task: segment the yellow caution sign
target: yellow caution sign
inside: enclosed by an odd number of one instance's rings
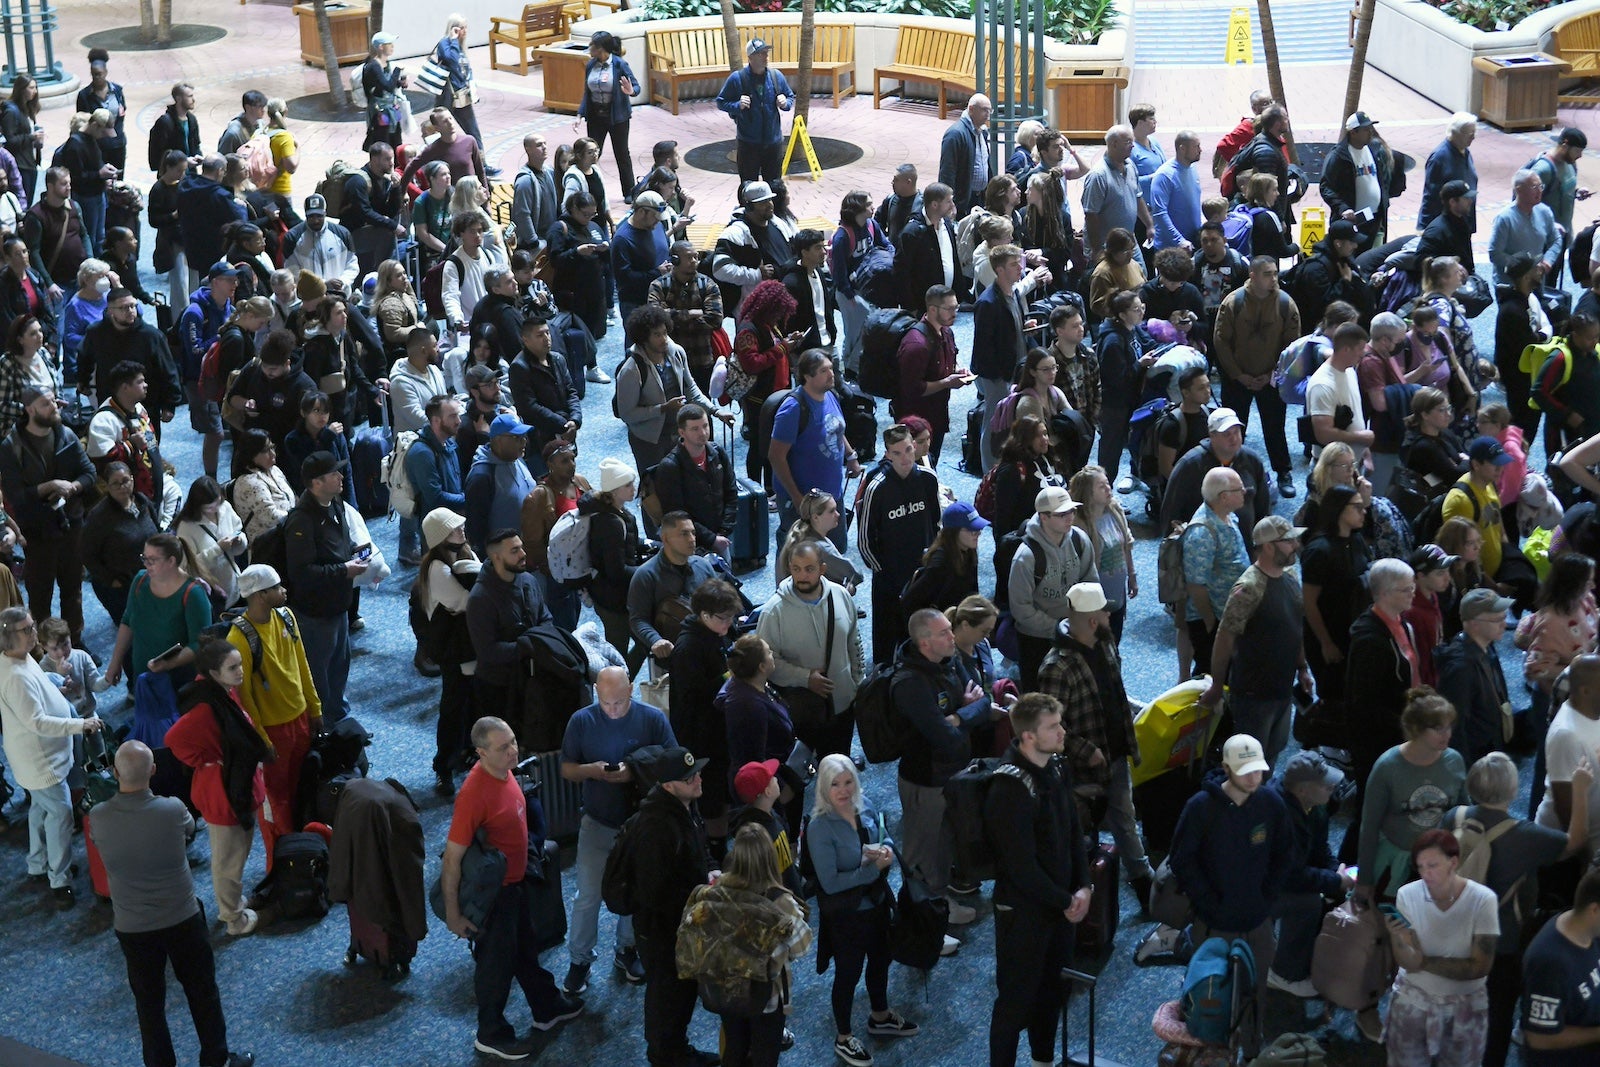
[[[1325,209],[1307,206],[1301,210],[1300,248],[1305,256],[1314,255],[1314,246],[1326,237],[1327,222]]]
[[[802,145],[808,163],[811,179],[815,182],[821,179],[823,171],[806,128],[803,116],[796,114],[793,120],[791,133],[782,162],[781,173],[786,175],[797,143]]]
[[[1225,61],[1228,66],[1237,63],[1253,65],[1250,10],[1244,7],[1234,7],[1230,15]]]

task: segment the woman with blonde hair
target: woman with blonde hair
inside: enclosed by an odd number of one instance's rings
[[[300,220],[293,210],[293,176],[301,163],[297,141],[286,125],[287,102],[282,98],[269,98],[266,109],[268,144],[276,174],[274,180],[266,191],[271,193],[278,205],[286,223],[291,226],[297,225]]]
[[[421,310],[405,267],[399,260],[389,259],[379,264],[374,302],[386,355],[394,359],[402,358],[410,331],[421,322]]]
[[[486,228],[484,239],[485,246],[498,249],[501,259],[508,258],[503,238],[488,211],[490,195],[487,186],[474,175],[466,175],[455,182],[450,195],[450,214],[452,221],[464,214],[475,212],[485,220]]]
[[[810,489],[797,504],[798,519],[790,528],[776,558],[775,581],[779,582],[790,576],[789,563],[793,551],[800,543],[815,542],[823,558],[825,577],[853,593],[864,580],[864,576],[845,556],[832,536],[835,530],[844,530],[838,502],[830,493],[817,489]]]
[[[1127,612],[1127,602],[1139,592],[1133,557],[1133,539],[1126,515],[1115,495],[1104,468],[1091,464],[1074,474],[1069,484],[1071,498],[1083,505],[1073,513],[1073,522],[1088,534],[1095,553],[1098,569],[1098,579],[1105,595],[1114,637],[1120,643]]]
[[[1315,529],[1320,528],[1321,500],[1330,488],[1342,485],[1356,489],[1369,509],[1363,535],[1372,551],[1374,558],[1408,558],[1414,546],[1411,526],[1397,506],[1386,497],[1373,493],[1371,483],[1359,475],[1353,449],[1345,442],[1336,442],[1323,447],[1311,474],[1311,492],[1294,518],[1295,525]]]

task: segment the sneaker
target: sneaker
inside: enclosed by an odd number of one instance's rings
[[[969,896],[978,894],[981,890],[981,884],[976,882],[953,882],[947,887],[948,893],[960,896]]]
[[[867,770],[868,762],[864,756],[858,754],[852,756],[852,762],[858,772],[863,772]],[[865,612],[863,611],[858,611],[858,618],[865,618]]]
[[[529,1043],[514,1038],[497,1041],[486,1041],[482,1039],[474,1039],[474,1049],[478,1052],[509,1061],[527,1059],[531,1054],[532,1050]]]
[[[961,946],[961,942],[949,935],[944,935],[940,955],[943,956],[953,956]]]
[[[913,1036],[920,1032],[920,1027],[916,1024],[908,1021],[891,1010],[887,1016],[881,1019],[869,1016],[867,1031],[870,1035],[888,1037],[906,1037]]]
[[[1134,962],[1139,965],[1146,965],[1159,956],[1173,955],[1183,932],[1175,927],[1159,924],[1141,940],[1134,952]]]
[[[434,786],[435,795],[446,798],[453,797],[457,791],[451,774],[443,771],[436,771],[436,780]]]
[[[71,886],[65,885],[51,890],[56,908],[61,911],[69,910],[75,906],[76,900],[75,894]]]
[[[247,908],[242,910],[239,916],[226,924],[227,933],[231,936],[236,937],[248,936],[257,929],[259,922],[259,913]]]
[[[973,907],[963,904],[953,899],[947,898],[948,908],[948,922],[952,925],[966,925],[976,920],[977,912]]]
[[[532,1028],[541,1031],[549,1031],[562,1022],[575,1018],[583,1012],[584,1006],[583,1001],[567,996],[560,996],[558,1000],[558,1009],[556,1014],[546,1019],[535,1018],[532,1023]]]
[[[413,657],[413,666],[422,677],[435,678],[442,676],[442,669],[439,665],[428,658],[419,650]]]
[[[398,559],[400,566],[407,568],[417,568],[420,563],[420,556],[409,556],[400,555]]]
[[[353,633],[358,632],[364,629],[367,624],[363,616],[358,616],[349,623],[349,631]]]
[[[1296,496],[1298,491],[1295,485],[1292,471],[1280,472],[1277,476],[1280,495],[1285,498],[1292,498]]]
[[[494,178],[501,176],[502,172],[501,168],[495,167],[496,166],[485,165],[485,172],[487,177]]]
[[[848,1035],[836,1039],[834,1047],[837,1056],[852,1067],[872,1067],[874,1062],[873,1058],[856,1037]]]
[[[619,948],[614,951],[613,966],[629,984],[642,984],[646,978],[645,972],[636,947]]]
[[[795,1036],[792,1030],[785,1026],[780,1042],[780,1052],[785,1052],[791,1050],[795,1044]]]
[[[569,966],[568,971],[561,985],[562,991],[570,997],[578,997],[588,989],[588,978],[591,965],[574,963]]]
[[[225,1067],[253,1067],[255,1060],[253,1053],[246,1052],[244,1053],[230,1053]]]
[[[1358,1030],[1367,1040],[1379,1044],[1383,1043],[1383,1026],[1381,1017],[1377,1005],[1356,1012],[1356,1022]]]
[[[1275,970],[1269,969],[1267,980],[1268,987],[1302,999],[1312,999],[1318,997],[1318,993],[1309,977],[1298,981],[1290,981],[1279,975]]]
[[[598,384],[610,384],[612,380],[610,376],[597,366],[588,368],[584,375],[587,382]]]

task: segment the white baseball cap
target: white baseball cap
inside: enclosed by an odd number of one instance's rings
[[[1223,762],[1233,775],[1242,775],[1258,771],[1270,773],[1271,767],[1265,759],[1261,744],[1252,736],[1245,734],[1236,734],[1228,739],[1223,748]]]

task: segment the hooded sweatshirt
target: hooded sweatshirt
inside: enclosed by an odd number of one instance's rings
[[[1060,545],[1051,545],[1043,530],[1037,513],[1023,525],[1025,538],[1012,560],[1008,579],[1010,610],[1019,632],[1034,637],[1050,640],[1054,638],[1058,622],[1066,617],[1069,607],[1067,593],[1075,583],[1099,580],[1093,551],[1086,534],[1074,525]],[[1036,581],[1037,568],[1035,554],[1039,549],[1044,552],[1046,563],[1043,576]]]
[[[899,762],[898,777],[910,783],[926,787],[941,787],[971,759],[970,737],[961,727],[950,725],[946,716],[960,716],[963,710],[963,684],[950,661],[934,662],[922,655],[914,641],[906,640],[898,649],[891,684],[891,699],[894,707],[910,726],[905,732],[904,754]]]
[[[212,298],[210,285],[203,285],[191,293],[188,308],[182,313],[180,326],[181,352],[177,354],[185,381],[198,381],[204,354],[218,338],[222,327],[231,313],[233,305],[230,301],[219,307]]]
[[[468,542],[481,551],[489,531],[520,528],[521,506],[537,484],[519,455],[508,462],[493,455],[488,444],[483,444],[476,449],[465,486],[465,511]]]
[[[833,706],[837,711],[849,707],[866,669],[854,601],[841,585],[824,578],[817,603],[808,602],[794,591],[792,578],[785,578],[761,609],[756,632],[771,647],[776,665],[771,681],[779,687],[805,687],[812,669],[819,669],[833,681]],[[834,636],[831,660],[825,664],[828,606],[830,597],[834,607]]]
[[[1281,795],[1265,788],[1258,789],[1238,805],[1222,790],[1228,773],[1220,766],[1207,775],[1200,790],[1185,804],[1174,834],[1170,863],[1180,885],[1194,906],[1196,915],[1212,929],[1240,933],[1253,930],[1270,919],[1272,908],[1286,881],[1293,856],[1293,828]]]

